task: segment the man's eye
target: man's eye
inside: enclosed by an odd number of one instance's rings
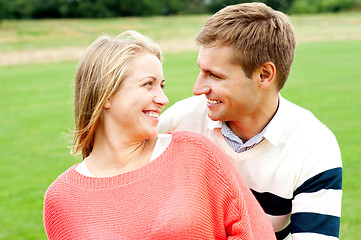
[[[151,86],[152,85],[152,81],[148,81],[150,82],[147,82],[143,85],[146,86]]]
[[[218,76],[211,73],[210,74],[209,73],[210,77],[218,79],[222,78]]]

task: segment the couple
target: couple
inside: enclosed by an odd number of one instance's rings
[[[279,94],[288,76],[293,59],[295,47],[295,38],[293,28],[285,15],[259,3],[251,3],[229,6],[219,11],[208,20],[196,39],[200,47],[198,58],[200,73],[193,90],[195,96],[177,103],[157,118],[162,108],[169,103],[163,91],[164,81],[159,47],[144,36],[132,31],[124,33],[114,39],[100,37],[89,47],[79,63],[75,83],[75,115],[76,129],[74,138],[73,153],[82,152],[84,161],[70,168],[55,180],[46,192],[44,203],[44,216],[45,228],[49,239],[276,239],[316,239],[338,239],[340,218],[342,169],[338,144],[332,133],[309,112],[285,100]]]

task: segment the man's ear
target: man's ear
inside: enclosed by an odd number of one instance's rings
[[[267,62],[263,64],[258,68],[259,80],[260,87],[264,89],[268,88],[273,84],[275,84],[276,78],[276,67],[274,63],[272,62]]]

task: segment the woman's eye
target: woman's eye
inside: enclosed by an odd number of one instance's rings
[[[143,85],[146,86],[151,86],[152,84],[152,82],[150,81],[148,82],[147,82]]]

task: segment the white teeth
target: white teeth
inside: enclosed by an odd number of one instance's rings
[[[154,112],[146,112],[145,114],[151,117],[158,118],[159,116],[159,114]]]
[[[207,100],[209,104],[216,104],[221,102],[222,101],[209,100],[210,99]]]

